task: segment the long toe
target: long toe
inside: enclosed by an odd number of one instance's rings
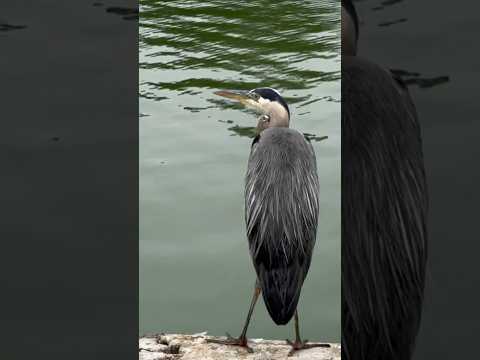
[[[317,343],[313,343],[307,344],[307,340],[303,341],[298,341],[293,342],[287,339],[287,343],[292,347],[288,354],[288,357],[290,357],[298,351],[317,347],[328,348],[330,347],[330,344]]]
[[[207,342],[212,343],[220,344],[221,345],[238,346],[246,349],[247,352],[252,353],[253,353],[253,349],[248,346],[248,344],[247,339],[242,337],[237,338],[231,337],[227,332],[227,337],[225,340],[215,339],[207,339]]]

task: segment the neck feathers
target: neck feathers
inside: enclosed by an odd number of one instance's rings
[[[342,1],[341,14],[341,43],[342,55],[356,55],[357,51],[358,29],[358,21],[355,10],[352,5],[347,7]]]

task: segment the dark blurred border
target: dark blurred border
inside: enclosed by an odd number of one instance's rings
[[[0,161],[1,239],[0,262],[0,359],[133,359],[138,357],[138,45],[138,7],[136,1],[111,0],[107,1],[19,1],[1,1],[0,10],[1,82]]]
[[[407,84],[416,106],[422,128],[424,153],[430,201],[429,222],[429,259],[424,313],[414,359],[444,360],[471,359],[478,358],[477,339],[480,332],[480,275],[478,258],[480,253],[479,229],[480,171],[480,131],[478,91],[478,74],[479,48],[477,39],[480,16],[480,2],[471,0],[462,2],[426,0],[360,0],[354,1],[360,20],[360,31],[359,54],[387,68],[393,69]]]

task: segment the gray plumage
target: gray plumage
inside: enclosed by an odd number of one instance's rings
[[[342,360],[411,360],[414,350],[415,342],[421,319],[427,259],[427,223],[428,197],[423,158],[420,125],[415,108],[407,88],[403,82],[389,71],[367,60],[356,56],[359,35],[358,18],[352,0],[342,0],[342,222]]]
[[[257,120],[257,135],[252,144],[246,177],[245,196],[245,216],[250,252],[257,275],[255,289],[243,329],[238,339],[227,335],[227,340],[206,340],[215,343],[245,347],[250,352],[254,352],[248,345],[246,334],[255,305],[261,293],[271,318],[278,325],[285,325],[294,315],[295,321],[295,341],[286,340],[291,347],[288,357],[299,350],[317,347],[330,347],[329,344],[309,344],[301,339],[297,306],[302,286],[310,267],[317,229],[319,204],[319,186],[315,155],[312,145],[302,134],[295,130],[289,129],[290,119],[290,111],[288,105],[277,90],[270,88],[258,88],[245,92],[238,92],[226,90],[216,91],[216,95],[237,101],[262,114]]]
[[[405,85],[386,70],[366,60],[352,56],[342,56],[342,99],[347,99],[342,104],[342,207],[342,358],[350,360],[411,360],[421,317],[427,256],[427,228],[426,224],[428,203],[427,188],[424,169],[420,128],[416,112]]]
[[[286,324],[292,317],[296,310],[302,286],[309,268],[316,236],[319,206],[319,186],[315,154],[312,146],[299,131],[283,127],[274,127],[263,130],[253,141],[246,177],[245,198],[245,217],[250,251],[268,312],[276,324]]]

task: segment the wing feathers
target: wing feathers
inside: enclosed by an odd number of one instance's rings
[[[272,319],[278,324],[286,323],[292,317],[299,299],[300,291],[309,268],[315,240],[318,218],[318,194],[319,188],[315,156],[312,147],[301,134],[294,130],[283,128],[272,128],[264,131],[260,137],[252,146],[246,179],[245,198],[245,214],[250,251],[261,286],[264,299]]]

